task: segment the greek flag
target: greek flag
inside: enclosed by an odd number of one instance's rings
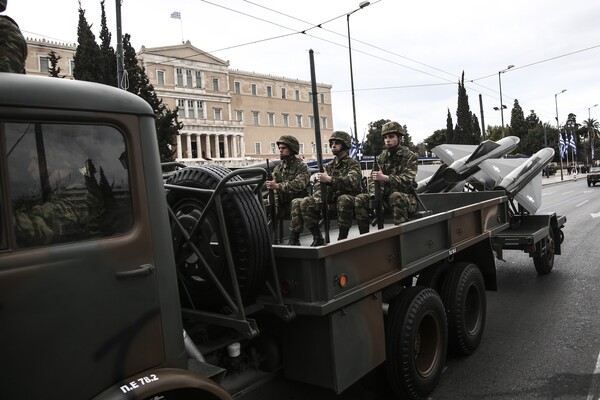
[[[181,19],[181,13],[178,11],[174,12],[171,13],[171,18],[176,19]]]
[[[559,153],[561,158],[563,158],[566,152],[566,148],[564,138],[563,140],[563,136],[559,131]]]
[[[569,147],[573,148],[574,151],[576,151],[576,145],[572,134],[571,132],[569,143]]]
[[[359,144],[354,136],[352,136],[351,141],[350,157],[352,158],[359,159],[359,161],[362,157],[362,152],[364,144],[364,140],[363,138],[363,142]]]

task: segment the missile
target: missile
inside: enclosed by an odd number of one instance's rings
[[[432,151],[448,166],[443,173],[444,180],[449,183],[455,183],[465,179],[479,170],[479,164],[486,159],[500,158],[514,150],[517,146],[520,139],[515,136],[508,136],[497,141],[485,140],[477,146],[467,145],[440,145],[435,147]]]
[[[494,190],[504,190],[509,199],[514,199],[531,214],[535,214],[541,204],[542,174],[543,169],[554,157],[554,149],[550,148],[544,148],[535,153],[534,155],[524,161],[521,159],[490,159],[486,160],[479,165],[481,169],[497,182]]]

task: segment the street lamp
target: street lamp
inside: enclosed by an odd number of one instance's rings
[[[560,138],[561,133],[560,132],[559,116],[558,111],[557,100],[557,96],[567,91],[568,90],[564,89],[560,92],[555,94],[556,117],[558,133]],[[563,180],[563,169],[562,154],[560,154],[561,170],[561,180]],[[561,149],[559,147],[559,153]]]
[[[502,130],[502,134],[503,138],[505,136],[504,125],[503,110],[507,107],[503,105],[502,96],[501,75],[503,73],[504,73],[515,66],[511,64],[507,66],[507,68],[498,72],[499,83],[500,97],[500,106],[501,116]]]
[[[594,154],[593,149],[594,149],[593,145],[594,139],[594,135],[590,132],[592,127],[591,126],[591,111],[590,113],[591,108],[597,107],[599,105],[597,104],[593,105],[595,106],[588,107],[588,142],[590,145],[590,152],[592,164],[593,164],[594,160]]]
[[[347,14],[347,19],[348,41],[349,54],[350,70],[351,86],[352,106],[353,114],[354,132],[356,143],[358,143],[357,130],[356,114],[355,103],[355,98],[353,77],[352,58],[351,42],[350,27],[350,22],[349,24],[350,17],[353,13],[362,9],[370,5],[370,1],[363,1],[359,4],[359,8],[354,10]]]

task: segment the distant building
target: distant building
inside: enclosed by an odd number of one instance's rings
[[[300,156],[309,160],[316,159],[315,134],[315,124],[310,82],[264,74],[230,69],[228,61],[224,61],[195,47],[188,41],[179,45],[151,48],[142,47],[137,55],[139,62],[145,67],[147,75],[158,96],[170,109],[178,111],[178,120],[184,124],[175,144],[176,160],[191,165],[204,163],[208,161],[221,163],[227,166],[246,164],[265,159],[279,157],[276,141],[282,134],[295,135],[300,143]],[[26,68],[28,74],[47,75],[49,64],[48,54],[52,49],[60,58],[61,74],[72,80],[73,62],[76,46],[36,40],[28,40],[28,57]],[[333,131],[332,120],[331,85],[318,84],[319,121],[323,154],[330,154],[327,140]]]

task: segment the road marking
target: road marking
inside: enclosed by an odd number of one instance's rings
[[[598,213],[592,213],[590,214],[592,218],[595,218],[600,217],[600,212]]]
[[[571,193],[574,191],[569,191],[565,192],[561,193],[561,194],[566,195]]]
[[[588,202],[590,200],[587,200],[583,201],[583,202],[576,205],[576,207],[578,207]]]
[[[588,393],[587,400],[591,400],[600,399],[600,378],[599,380],[600,374],[600,355],[599,353],[597,360],[594,373],[593,374],[592,382]]]

